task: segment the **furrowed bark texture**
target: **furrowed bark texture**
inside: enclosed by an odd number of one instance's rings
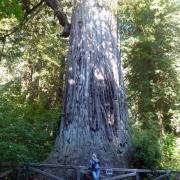
[[[110,167],[115,166],[125,166],[126,164],[130,146],[130,134],[128,122],[128,115],[121,66],[117,39],[117,29],[116,20],[111,11],[110,5],[108,5],[109,0],[103,0],[104,5],[99,2],[101,1],[89,0],[83,0],[79,2],[76,2],[72,19],[70,39],[70,47],[68,57],[68,65],[65,85],[63,114],[59,131],[56,140],[54,150],[51,154],[48,161],[53,162],[80,165],[86,165],[91,157],[92,152],[96,152],[101,162],[101,165]]]

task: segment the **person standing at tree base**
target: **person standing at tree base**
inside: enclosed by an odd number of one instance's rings
[[[93,180],[99,180],[100,172],[100,163],[95,153],[92,154],[92,158],[89,162],[89,168],[88,168],[91,172],[91,173]]]

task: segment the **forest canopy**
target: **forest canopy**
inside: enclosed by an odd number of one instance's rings
[[[0,155],[0,162],[9,161],[18,163],[29,162],[40,162],[46,158],[52,148],[58,127],[59,121],[61,114],[62,98],[64,86],[64,80],[66,65],[66,58],[68,47],[68,38],[60,37],[63,30],[51,9],[46,6],[43,1],[31,0],[26,1],[20,0],[1,0],[0,3]],[[139,168],[149,168],[180,169],[180,72],[180,38],[180,5],[178,1],[170,0],[119,0],[117,8],[114,9],[118,24],[118,29],[119,43],[125,76],[126,95],[128,103],[129,113],[129,117],[132,131],[133,147],[132,166]],[[69,21],[71,15],[72,3],[66,0],[61,0],[61,8],[68,16]]]

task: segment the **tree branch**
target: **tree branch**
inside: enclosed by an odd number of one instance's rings
[[[44,1],[48,7],[49,6],[52,10],[53,8],[54,14],[58,19],[60,24],[60,25],[64,27],[64,29],[62,33],[61,34],[62,37],[68,37],[70,33],[70,25],[66,16],[62,11],[60,8],[60,6],[57,0],[41,0],[40,2],[28,11],[28,14],[26,14],[21,22],[16,26],[11,29],[12,30],[7,31],[7,33],[3,35],[1,33],[0,40],[4,42],[6,38],[7,37],[16,32],[29,20],[29,15],[31,14],[43,4]]]
[[[47,6],[49,6],[52,10],[53,8],[54,14],[57,17],[60,24],[60,25],[64,27],[64,29],[62,33],[61,32],[61,37],[68,37],[70,33],[70,23],[68,21],[67,17],[60,8],[60,5],[57,0],[45,0]]]

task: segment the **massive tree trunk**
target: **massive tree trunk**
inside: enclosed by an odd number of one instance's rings
[[[55,163],[66,163],[76,165],[86,165],[91,156],[92,152],[95,152],[99,158],[102,166],[125,166],[127,162],[127,157],[129,152],[130,142],[130,134],[128,120],[127,104],[125,98],[123,79],[119,53],[118,48],[117,27],[116,20],[112,12],[113,3],[108,0],[77,0],[74,5],[74,9],[71,26],[70,37],[70,47],[67,62],[67,71],[65,85],[62,116],[59,131],[56,140],[54,149],[47,161]]]

